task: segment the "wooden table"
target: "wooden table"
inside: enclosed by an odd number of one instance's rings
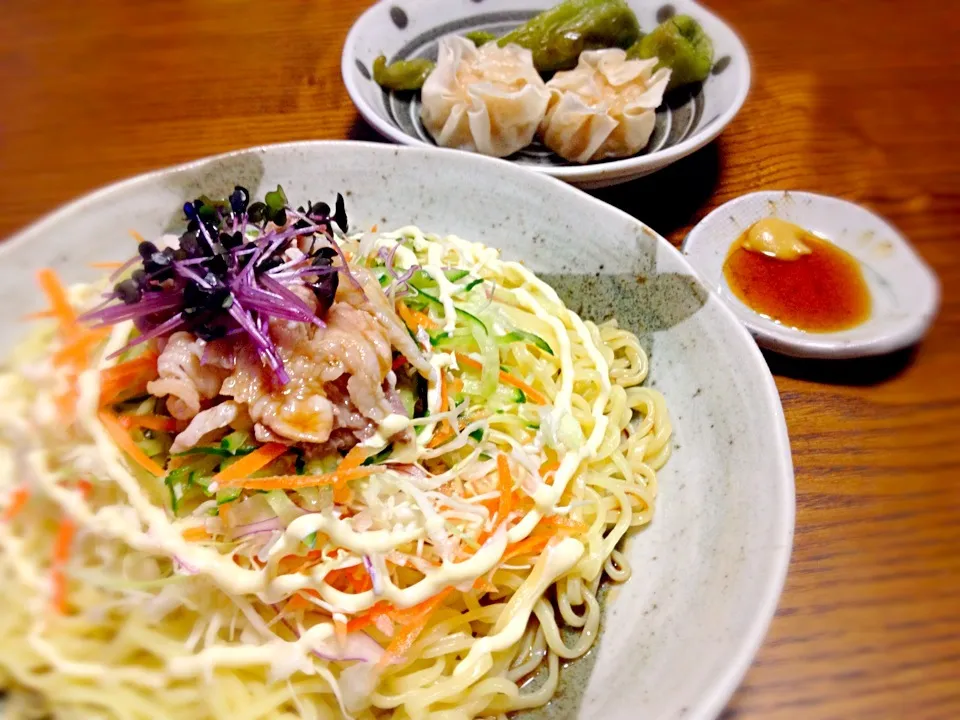
[[[753,189],[805,189],[846,197],[876,210],[900,227],[939,274],[945,291],[939,320],[920,348],[887,358],[846,363],[793,362],[770,356],[786,412],[797,471],[797,531],[792,567],[777,617],[753,667],[729,706],[726,718],[960,718],[960,333],[960,15],[955,0],[833,0],[765,0],[762,4],[715,0],[710,4],[740,31],[753,56],[755,81],[747,105],[718,142],[652,178],[601,194],[678,243],[695,222],[718,204]],[[6,0],[0,30],[0,237],[65,201],[104,183],[154,168],[253,144],[313,138],[376,138],[354,110],[340,79],[339,60],[346,31],[367,3],[360,0],[221,0],[72,3]]]

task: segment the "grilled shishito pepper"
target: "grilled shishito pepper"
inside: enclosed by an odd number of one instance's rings
[[[435,62],[421,58],[397,61],[387,66],[385,57],[381,55],[374,60],[373,67],[373,78],[378,85],[387,90],[398,91],[411,91],[420,89],[428,76],[435,67]]]
[[[640,38],[640,28],[636,17],[624,0],[568,0],[540,14],[496,41],[502,47],[512,42],[532,51],[535,68],[541,73],[574,68],[582,51],[614,47],[629,48]]]
[[[660,61],[656,68],[665,67],[672,69],[668,90],[684,85],[705,80],[709,74],[713,63],[713,47],[710,39],[696,20],[687,15],[679,15],[671,18],[660,25],[633,45],[628,52],[628,57],[646,59],[656,57]]]
[[[499,38],[485,31],[468,32],[467,37],[478,45],[494,40],[502,47],[512,43],[531,50],[535,68],[542,73],[576,67],[581,51],[617,47],[628,49],[640,39],[640,29],[636,17],[624,0],[567,0],[562,3],[532,18],[528,22]],[[398,61],[388,66],[382,56],[374,62],[373,73],[375,81],[383,88],[391,90],[415,90],[421,88],[426,78],[435,66],[431,61],[423,59]]]

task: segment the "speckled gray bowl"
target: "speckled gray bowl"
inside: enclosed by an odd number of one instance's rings
[[[0,337],[7,348],[24,330],[14,318],[43,304],[33,284],[34,269],[52,264],[69,282],[93,278],[88,261],[128,258],[133,248],[127,227],[151,236],[176,224],[183,201],[202,193],[222,197],[238,182],[257,195],[281,183],[293,201],[329,197],[342,190],[353,223],[389,228],[412,223],[438,233],[452,233],[502,248],[507,256],[522,259],[554,283],[575,310],[598,321],[612,315],[639,334],[652,356],[650,382],[665,394],[675,428],[675,453],[660,475],[661,495],[653,524],[628,542],[633,578],[610,595],[598,648],[565,670],[559,697],[538,717],[627,719],[711,718],[721,710],[745,672],[775,609],[790,556],[794,513],[793,473],[784,421],[775,385],[751,337],[722,302],[708,293],[681,255],[658,235],[634,219],[562,183],[503,162],[454,151],[355,143],[317,142],[255,148],[145,175],[105,188],[56,211],[0,247],[0,303],[11,309],[0,323]]]

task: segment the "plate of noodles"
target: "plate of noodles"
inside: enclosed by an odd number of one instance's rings
[[[0,699],[9,717],[254,718],[710,718],[720,712],[746,670],[774,612],[787,568],[793,533],[793,469],[776,387],[751,337],[670,245],[640,222],[561,183],[484,157],[445,150],[315,141],[254,148],[140,176],[105,188],[54,212],[1,246],[6,358],[0,377]]]

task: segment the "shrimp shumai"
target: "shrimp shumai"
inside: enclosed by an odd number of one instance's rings
[[[503,157],[518,151],[531,143],[546,110],[549,94],[542,79],[535,69],[530,50],[512,44],[502,48],[492,41],[477,49],[472,42],[462,37],[451,36],[441,39],[437,65],[423,84],[421,120],[438,145],[477,152],[490,156]]]
[[[647,145],[655,127],[656,109],[661,103],[671,75],[671,69],[658,67],[659,59],[633,60],[620,48],[582,52],[576,69],[557,73],[546,85],[551,95],[546,115],[540,127],[540,134],[547,147],[568,161],[583,163],[634,155]]]

